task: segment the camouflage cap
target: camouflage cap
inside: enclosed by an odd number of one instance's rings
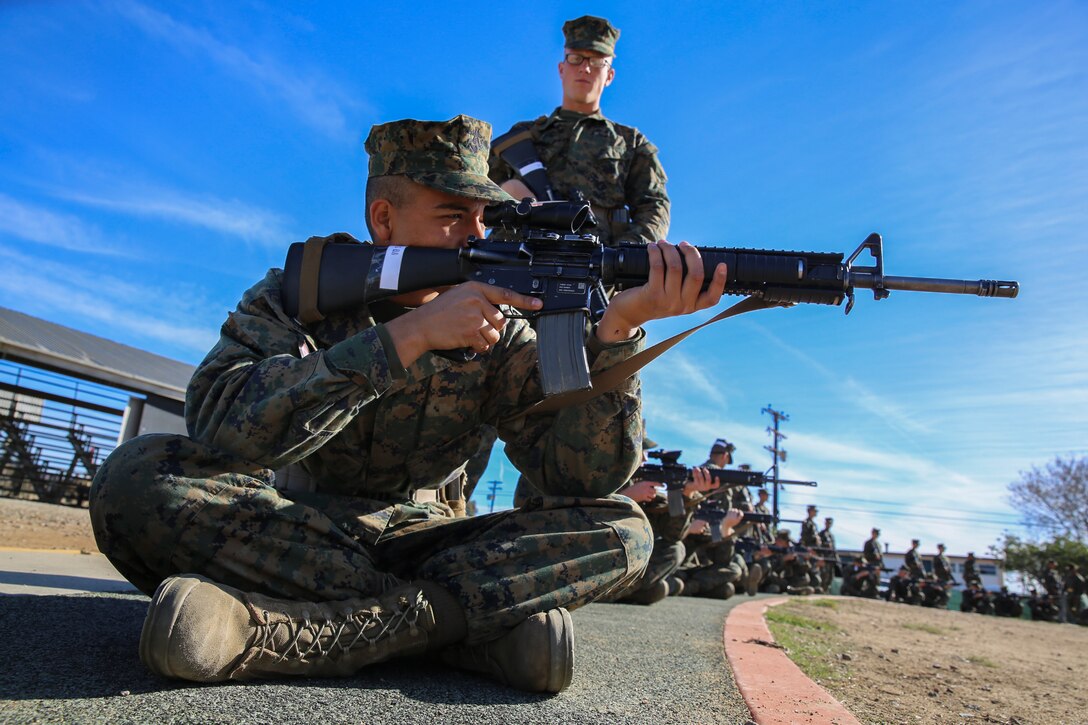
[[[575,19],[567,21],[563,26],[563,31],[565,39],[565,47],[574,50],[592,50],[608,56],[614,56],[616,43],[621,32],[607,20],[596,16],[586,15]]]
[[[711,453],[733,453],[735,450],[735,445],[722,438],[718,438],[713,442],[711,449]]]
[[[490,151],[491,127],[489,123],[462,114],[448,121],[422,121],[407,119],[373,126],[364,146],[369,156],[369,177],[401,175],[430,188],[454,195],[491,201],[505,201],[513,198],[488,178],[488,159]]]
[[[658,448],[659,444],[648,437],[646,430],[646,422],[644,418],[642,420],[642,433],[643,437],[642,448],[644,450],[650,450]]]

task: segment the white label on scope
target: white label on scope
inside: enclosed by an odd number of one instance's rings
[[[390,246],[385,248],[385,252],[382,265],[379,287],[385,290],[398,290],[401,265],[403,260],[404,246]]]
[[[535,161],[526,165],[527,166],[522,167],[517,170],[519,174],[523,177],[532,172],[544,168],[543,164],[539,161]]]

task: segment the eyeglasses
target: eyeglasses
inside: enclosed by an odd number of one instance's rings
[[[611,63],[610,59],[603,57],[591,57],[576,53],[569,53],[565,55],[565,61],[572,66],[579,66],[585,61],[592,69],[599,69],[609,67]]]

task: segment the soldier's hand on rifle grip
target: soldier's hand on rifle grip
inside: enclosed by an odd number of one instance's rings
[[[646,284],[617,294],[612,298],[597,329],[598,339],[607,344],[632,338],[643,324],[652,320],[688,314],[717,305],[724,290],[727,272],[725,264],[719,264],[709,287],[703,292],[704,272],[700,254],[697,248],[684,241],[677,247],[664,240],[646,245],[650,270]],[[683,273],[685,264],[689,273]]]
[[[503,304],[526,310],[537,310],[543,305],[539,299],[503,288],[476,282],[467,282],[445,290],[434,299],[385,324],[393,341],[402,365],[407,368],[426,351],[468,348],[478,353],[486,352],[501,339],[501,330],[505,327],[506,319],[496,305]]]
[[[633,484],[620,492],[637,503],[646,503],[653,500],[658,494],[658,488],[661,484],[654,481],[640,481]]]

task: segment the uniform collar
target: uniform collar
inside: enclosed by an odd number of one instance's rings
[[[591,114],[585,114],[570,110],[557,107],[544,123],[545,128],[560,120],[576,122],[583,119],[589,119],[602,121],[606,123],[610,123],[608,119],[604,117],[599,109]]]

